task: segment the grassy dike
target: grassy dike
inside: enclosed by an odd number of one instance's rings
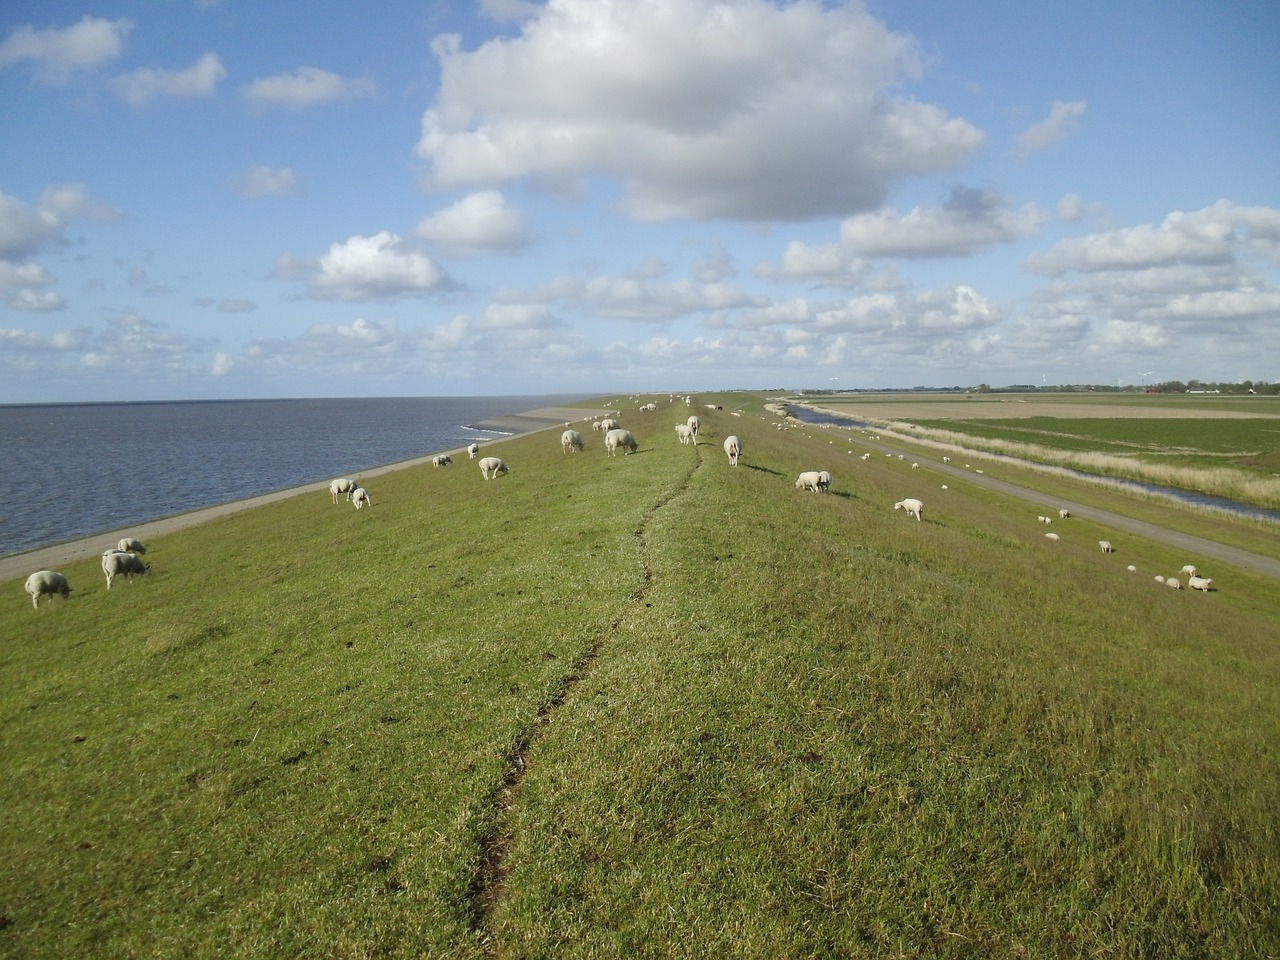
[[[20,957],[891,957],[1236,957],[1280,955],[1280,595],[1275,582],[1218,569],[1216,593],[1171,592],[1096,550],[1097,530],[1063,523],[1059,545],[993,494],[952,489],[895,461],[859,463],[820,431],[776,431],[756,399],[734,393],[705,420],[699,447],[679,446],[672,426],[685,407],[623,417],[642,444],[636,456],[607,458],[595,433],[583,454],[564,456],[553,432],[493,444],[512,473],[487,483],[470,461],[378,477],[369,511],[310,494],[177,532],[150,544],[151,577],[107,590],[94,560],[68,566],[73,598],[33,611],[17,580],[6,585],[0,636],[0,955]],[[795,473],[827,467],[836,477],[830,496],[794,491]],[[1186,559],[1146,544],[1141,563],[1171,573]],[[730,431],[745,439],[743,465],[731,469],[719,446]],[[926,501],[925,523],[910,521],[891,504],[912,494]]]

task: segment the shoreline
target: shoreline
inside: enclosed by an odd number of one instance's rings
[[[59,566],[101,554],[104,549],[127,535],[143,541],[218,518],[308,493],[328,491],[331,478],[238,500],[196,509],[116,529],[109,529],[80,538],[0,557],[0,582],[24,578],[31,573],[43,569],[57,570]],[[546,407],[467,424],[467,428],[499,434],[482,442],[486,445],[553,429],[564,429],[563,425],[616,413],[616,410],[602,408]],[[421,456],[360,471],[361,477],[371,477],[431,463],[433,457],[440,454],[466,454],[464,446],[427,452]]]

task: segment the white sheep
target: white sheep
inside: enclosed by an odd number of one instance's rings
[[[1101,550],[1105,553],[1110,553],[1114,552],[1113,546],[1109,540],[1100,540],[1098,543]]]
[[[1153,579],[1157,583],[1165,583],[1165,578],[1161,575],[1155,575]]]
[[[149,565],[145,564],[137,554],[130,552],[112,551],[105,554],[102,559],[102,568],[106,578],[106,586],[109,591],[115,576],[120,575],[131,581],[133,575],[144,575],[149,573]]]
[[[1051,532],[1044,535],[1046,538],[1052,541],[1056,541],[1060,540],[1059,534]]]
[[[738,465],[743,445],[739,437],[735,435],[730,435],[725,440],[723,444],[724,450],[730,461],[731,465]]]
[[[61,573],[48,570],[40,570],[30,575],[25,582],[25,589],[32,599],[33,607],[38,608],[38,601],[41,596],[58,594],[66,600],[71,590],[66,577]]]
[[[635,452],[638,445],[633,435],[627,429],[610,429],[605,438],[605,446],[610,456],[614,456],[616,451],[620,447],[624,449],[624,455]]]
[[[347,500],[351,500],[351,494],[358,485],[357,482],[348,478],[339,478],[333,480],[329,487],[333,503],[338,503],[339,496],[345,494]]]
[[[452,464],[452,460],[450,456],[446,454],[441,454],[433,457],[432,459],[433,467],[437,468]]]
[[[1212,582],[1212,578],[1205,578],[1194,575],[1188,577],[1188,587],[1192,589],[1199,590],[1206,592],[1210,592]]]
[[[121,552],[131,552],[139,554],[146,554],[146,548],[141,541],[134,538],[122,538],[118,543],[116,549]]]
[[[1037,517],[1037,521],[1047,524],[1051,524],[1052,520],[1050,517],[1041,515]]]
[[[918,469],[920,465],[918,462],[913,462],[911,465],[911,469]]]
[[[477,442],[473,442],[468,446],[467,451],[470,459],[474,459],[478,456],[479,446]]]
[[[691,433],[695,446],[697,443],[697,438],[700,428],[700,419],[695,415],[691,415],[687,421],[687,425]]]
[[[478,462],[483,476],[487,481],[499,475],[504,475],[508,473],[508,468],[504,461],[499,457],[489,457],[483,458]]]
[[[1130,564],[1126,568],[1128,572],[1136,572],[1137,570],[1135,565]]]
[[[942,462],[945,463],[950,463],[952,459],[948,456],[943,456],[942,458]]]
[[[601,427],[601,431],[606,434],[611,430],[620,428],[620,423],[617,419],[611,418],[606,418],[600,421]]]
[[[366,489],[362,487],[358,487],[352,492],[351,499],[353,504],[357,510],[361,509],[366,505],[372,506],[371,497]]]
[[[1170,577],[1165,579],[1165,585],[1175,590],[1182,589],[1182,586],[1178,578]]]
[[[818,480],[821,491],[824,492],[828,491],[832,483],[832,476],[827,470],[820,471]]]
[[[675,425],[675,431],[680,443],[686,446],[692,439],[695,442],[691,428],[685,423],[679,423]]]
[[[799,474],[795,484],[796,489],[803,490],[810,490],[814,492],[821,492],[822,489],[820,479],[821,475],[819,471],[807,471]]]
[[[864,452],[859,459],[863,461],[869,460],[870,456],[870,452]]]
[[[1070,511],[1064,508],[1059,510],[1059,519],[1066,519],[1070,517]]]
[[[562,434],[561,438],[562,448],[564,453],[575,452],[581,451],[585,445],[582,436],[578,431],[572,430],[565,430]]]
[[[1188,564],[1182,567],[1180,571],[1181,574],[1189,576],[1197,576],[1197,569],[1194,565]]]
[[[894,510],[904,509],[909,516],[914,516],[918,522],[922,521],[923,507],[923,503],[918,499],[912,498],[908,498],[894,504]]]
[[[601,425],[602,421],[596,420],[592,422],[592,428],[593,432],[601,432]]]

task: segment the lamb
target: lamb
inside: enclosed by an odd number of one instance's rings
[[[697,442],[697,438],[700,427],[700,419],[695,415],[691,415],[687,421],[687,425],[691,433],[695,446]]]
[[[149,573],[149,565],[145,564],[136,553],[118,551],[113,551],[103,555],[102,568],[106,578],[106,586],[109,591],[115,576],[120,575],[131,581],[133,575],[144,575]]]
[[[478,454],[479,447],[478,443],[474,442],[467,447],[468,454],[470,459],[475,459]]]
[[[638,445],[633,435],[627,430],[619,428],[609,430],[605,437],[605,446],[610,456],[614,456],[616,451],[620,447],[624,448],[624,457],[628,453],[634,453]]]
[[[1110,541],[1105,540],[1098,541],[1100,549],[1105,553],[1111,553],[1115,551]]]
[[[446,454],[441,454],[433,457],[432,462],[434,467],[438,468],[452,464],[452,460],[450,456]]]
[[[795,484],[796,489],[803,490],[810,490],[814,492],[822,492],[821,479],[821,473],[818,471],[807,471],[799,474]]]
[[[25,589],[32,599],[33,607],[38,608],[38,601],[41,596],[57,594],[66,599],[72,589],[64,575],[58,572],[47,570],[40,570],[30,575],[25,582]]]
[[[141,554],[146,554],[146,548],[141,541],[134,538],[123,538],[118,543],[116,549],[121,552],[131,552]]]
[[[1188,577],[1188,587],[1192,589],[1199,590],[1203,592],[1210,592],[1212,582],[1212,578],[1205,578],[1194,575]]]
[[[918,499],[912,498],[908,498],[894,504],[894,509],[904,509],[909,516],[914,516],[918,522],[922,521],[923,507],[923,503]]]
[[[1068,519],[1071,515],[1069,510],[1064,508],[1059,510],[1059,519]]]
[[[345,494],[347,500],[350,500],[352,492],[358,485],[356,481],[346,478],[339,478],[332,481],[329,488],[332,498],[334,504],[338,503],[339,495]]]
[[[601,432],[602,426],[602,421],[597,420],[592,422],[592,428],[593,432]]]
[[[561,440],[563,453],[578,452],[582,450],[584,446],[584,442],[582,436],[578,431],[572,430],[566,430],[562,433]]]
[[[1181,568],[1180,573],[1192,577],[1197,576],[1197,570],[1195,566],[1188,563]]]
[[[692,431],[688,425],[683,423],[679,423],[675,425],[675,430],[680,443],[684,446],[694,439]]]
[[[738,464],[743,445],[739,437],[735,435],[731,435],[724,440],[723,446],[731,464],[735,466]]]
[[[1052,541],[1056,541],[1060,540],[1059,534],[1051,532],[1044,535],[1046,538]]]
[[[508,468],[504,461],[497,457],[485,457],[478,462],[483,476],[487,481],[499,475],[504,475],[508,473]]]
[[[368,491],[361,487],[357,487],[352,493],[351,498],[352,502],[357,510],[361,509],[366,505],[371,506],[372,502]]]

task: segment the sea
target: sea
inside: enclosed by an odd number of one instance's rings
[[[576,395],[261,400],[0,405],[0,556],[6,556],[180,513],[260,495],[452,449],[510,431],[485,427],[488,420],[585,399]]]

